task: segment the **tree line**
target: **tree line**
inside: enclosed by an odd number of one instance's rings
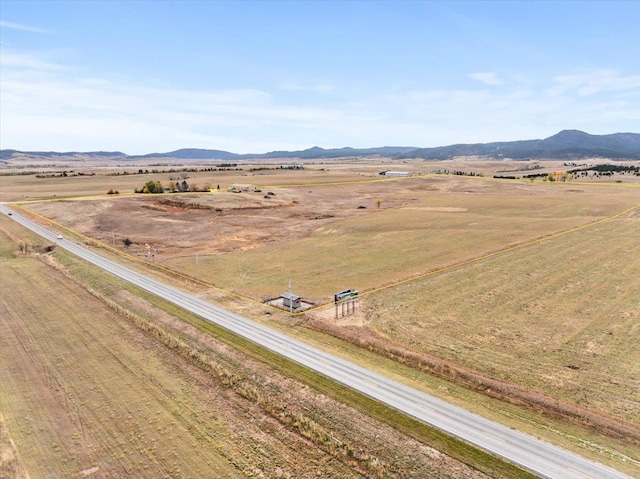
[[[149,180],[140,188],[135,188],[133,193],[152,194],[168,193],[189,192],[207,192],[212,188],[208,183],[201,187],[195,184],[189,185],[186,180],[173,182],[174,181],[169,181],[165,187],[162,182],[158,181]]]

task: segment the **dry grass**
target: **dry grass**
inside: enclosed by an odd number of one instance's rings
[[[34,260],[12,260],[9,264],[3,263],[2,290],[20,293],[2,296],[1,312],[0,359],[3,365],[2,384],[2,406],[9,429],[27,469],[32,477],[72,477],[97,466],[101,474],[110,477],[146,476],[151,477],[243,477],[222,453],[211,446],[200,421],[189,418],[199,412],[197,401],[191,400],[187,381],[171,375],[170,370],[147,348],[136,348],[132,342],[123,341],[125,333],[114,322],[116,318],[97,301],[88,299],[51,269]],[[217,437],[230,435],[230,425],[219,422],[215,426]],[[41,297],[47,297],[46,307],[42,304]]]
[[[289,478],[322,477],[481,477],[485,476],[323,395],[319,394],[205,335],[124,290],[107,286],[109,280],[96,280],[96,286],[112,293],[116,302],[95,291],[92,296],[62,272],[66,269],[53,261],[54,269],[30,257],[4,257],[1,263],[0,288],[13,294],[3,294],[0,304],[1,407],[9,431],[31,477],[65,478],[95,473],[105,477],[276,477]],[[1,243],[9,241],[4,233]]]
[[[8,479],[29,479],[29,476],[26,471],[8,431],[2,414],[0,414],[0,477]]]
[[[151,171],[155,169],[161,171],[165,170],[198,167],[193,164],[176,164],[164,166],[141,165],[137,166],[126,165],[106,167],[86,162],[79,162],[75,164],[62,164],[55,167],[44,163],[24,170],[58,174],[64,171],[86,173],[82,176],[76,176],[45,178],[37,178],[33,175],[0,176],[0,201],[22,201],[96,195],[104,195],[112,188],[123,194],[132,194],[135,188],[140,188],[148,181],[160,181],[166,186],[171,177],[180,177],[180,172],[152,173],[137,174],[139,169]],[[233,184],[242,184],[275,185],[356,180],[366,176],[377,175],[380,170],[378,161],[370,168],[364,167],[346,168],[342,165],[329,163],[320,165],[308,165],[306,170],[267,170],[251,172],[251,168],[260,167],[276,168],[283,163],[238,164],[239,170],[188,172],[186,180],[190,185],[220,187],[223,191]],[[113,176],[114,173],[122,173],[126,171],[131,174],[125,175]],[[216,163],[207,166],[216,168]],[[9,172],[3,168],[0,173]]]
[[[30,208],[73,229],[138,256],[146,252],[144,245],[151,244],[158,262],[221,287],[259,299],[265,295],[278,295],[291,278],[297,294],[322,301],[328,301],[334,292],[350,287],[364,291],[415,276],[445,265],[608,216],[635,204],[637,190],[632,188],[537,184],[477,178],[425,177],[415,179],[273,189],[277,196],[265,200],[263,193],[204,195],[185,195],[162,197],[143,196],[29,204]],[[167,199],[186,204],[198,204],[207,209],[180,208],[166,203]],[[126,250],[122,243],[123,238],[129,238],[135,243]],[[376,206],[376,199],[383,200],[379,211]]]
[[[239,219],[234,232],[222,227],[221,242],[226,240],[225,233],[241,238],[245,235],[252,248],[243,247],[240,239],[233,253],[208,255],[201,251],[199,257],[199,276],[210,283],[257,298],[282,293],[291,278],[296,294],[328,302],[335,292],[348,288],[366,291],[418,275],[440,267],[611,215],[634,204],[637,191],[622,189],[599,190],[595,196],[591,190],[576,191],[564,185],[535,185],[479,179],[422,178],[391,183],[376,183],[341,186],[314,187],[311,194],[301,188],[288,193],[297,193],[297,205],[283,212],[281,221],[263,219],[257,224]],[[195,257],[191,254],[171,258],[165,259],[161,254],[157,259],[172,269],[195,275]],[[309,209],[321,214],[336,214],[332,219],[299,221]],[[225,219],[221,218],[211,225],[213,238],[219,237],[216,229]],[[273,241],[253,241],[253,234],[262,234]],[[382,210],[376,209],[374,200],[383,197]],[[367,205],[367,210],[356,210],[358,204]],[[298,219],[293,217],[296,210],[300,212]],[[285,240],[277,230],[285,232]],[[345,218],[344,210],[352,214]]]
[[[640,410],[640,308],[640,215],[633,215],[585,229],[373,295],[365,303],[367,325],[408,348],[458,363],[488,375],[521,385],[573,403],[639,424]]]
[[[137,243],[128,251],[142,255],[144,242],[152,243],[157,252],[156,261],[195,276],[195,251],[199,253],[198,276],[213,284],[257,298],[280,294],[292,279],[294,292],[317,301],[327,301],[335,291],[349,287],[365,292],[393,286],[363,297],[365,327],[393,339],[388,343],[431,355],[486,376],[497,378],[586,409],[638,425],[640,414],[638,336],[640,258],[638,216],[617,219],[428,277],[423,274],[457,262],[611,216],[638,203],[638,187],[630,185],[557,184],[457,177],[426,177],[396,181],[316,185],[328,172],[257,173],[253,178],[234,177],[232,182],[278,185],[275,200],[263,200],[259,194],[183,195],[174,198],[206,205],[212,209],[194,210],[160,203],[160,198],[142,197],[34,204],[28,207],[108,243],[128,232]],[[380,165],[332,165],[331,180],[373,177]],[[541,429],[565,428],[541,419]],[[591,437],[588,432],[577,430],[576,436]],[[398,287],[392,284],[407,279],[414,279]],[[376,199],[382,199],[380,211],[376,207]],[[230,300],[217,294],[219,301]]]

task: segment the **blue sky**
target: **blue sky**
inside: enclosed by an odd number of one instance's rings
[[[126,1],[2,1],[0,8],[0,146],[4,149],[74,151],[117,150],[132,154],[169,151],[185,147],[219,149],[241,153],[259,153],[282,149],[393,146],[433,147],[447,144],[545,138],[563,129],[578,129],[591,133],[640,132],[640,2],[592,1],[439,2],[327,1],[318,2]]]

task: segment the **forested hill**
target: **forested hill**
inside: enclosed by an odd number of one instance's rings
[[[460,156],[486,156],[495,158],[528,159],[576,159],[590,157],[599,157],[617,159],[640,159],[640,134],[634,133],[620,133],[605,135],[592,135],[576,130],[564,130],[546,139],[476,144],[462,144],[432,148],[421,148],[398,156],[406,158],[444,159]]]

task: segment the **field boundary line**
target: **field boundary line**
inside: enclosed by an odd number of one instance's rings
[[[416,276],[374,289],[362,292],[362,296],[374,293],[437,274],[490,258],[522,248],[546,241],[552,239],[583,229],[589,228],[607,222],[611,221],[640,208],[640,204],[626,209],[611,216],[588,223],[563,230],[517,244],[489,253],[430,271]]]

